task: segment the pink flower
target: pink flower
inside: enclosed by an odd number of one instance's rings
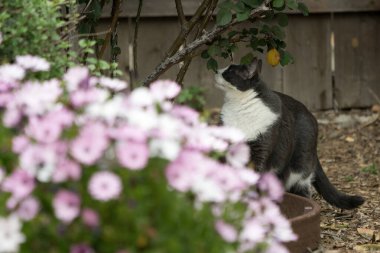
[[[17,56],[16,58],[16,62],[17,64],[25,69],[27,69],[35,72],[40,71],[48,71],[50,68],[50,64],[44,59],[37,56],[27,55],[23,55],[25,56]]]
[[[255,217],[249,219],[245,221],[241,232],[239,240],[243,242],[252,243],[256,244],[264,240],[267,232],[268,231],[266,227],[265,226],[265,222],[261,221],[260,222],[260,217]]]
[[[13,198],[17,200],[19,200],[26,197],[34,190],[35,184],[34,178],[26,171],[21,169],[15,169],[17,170],[13,171],[11,175],[6,178],[5,179],[2,185],[2,189],[7,192],[11,193]]]
[[[55,120],[53,120],[48,117],[31,117],[30,119],[29,117],[29,122],[25,130],[28,135],[33,138],[38,142],[43,143],[51,143],[57,141],[60,136],[63,129],[62,128],[60,124]]]
[[[274,241],[272,242],[268,245],[270,247],[266,249],[265,253],[289,253],[288,249],[284,246],[280,244],[277,242]]]
[[[266,173],[261,176],[261,177],[258,183],[258,186],[260,190],[266,192],[271,199],[275,201],[280,201],[282,198],[284,191],[283,187],[281,183],[277,177],[272,173]]]
[[[20,135],[15,137],[14,137],[12,141],[12,151],[18,154],[19,154],[24,151],[29,144],[30,143],[28,138],[24,135]]]
[[[93,228],[99,226],[99,216],[97,212],[92,209],[88,208],[84,208],[82,212],[81,218],[82,216],[83,223],[89,227]]]
[[[14,97],[12,93],[8,92],[2,92],[3,87],[4,88],[2,83],[0,79],[0,107],[7,107],[9,103],[10,104],[14,99]]]
[[[75,115],[74,114],[74,113],[70,111],[66,108],[64,107],[60,107],[53,111],[52,111],[46,115],[46,119],[47,118],[52,121],[54,121],[60,126],[63,128],[69,127],[73,124]]]
[[[248,163],[249,162],[250,154],[250,150],[248,146],[244,143],[239,143],[233,145],[229,148],[226,156],[227,160],[232,166],[237,167],[242,167]]]
[[[22,201],[19,206],[16,212],[18,216],[19,217],[23,220],[24,220],[28,221],[33,219],[37,214],[39,210],[40,206],[39,203],[36,198],[35,198],[31,196]]]
[[[121,140],[129,142],[137,142],[141,143],[147,141],[147,134],[142,129],[135,127],[127,125],[124,125],[119,127],[115,128],[109,130],[109,136],[114,139],[117,140]]]
[[[100,77],[99,82],[101,86],[109,89],[116,92],[127,88],[127,86],[128,86],[126,82],[118,79],[113,79],[106,77]]]
[[[222,238],[227,242],[231,243],[236,241],[237,239],[237,231],[232,225],[228,224],[221,220],[217,220],[215,224],[215,228]]]
[[[70,253],[95,253],[95,252],[91,247],[86,244],[79,244],[71,246],[70,251]]]
[[[181,89],[179,85],[176,82],[168,80],[159,80],[154,82],[150,85],[150,89],[151,91],[153,96],[159,101],[163,101],[167,99],[171,99],[177,96],[179,93]]]
[[[23,113],[31,116],[34,115],[41,115],[52,110],[56,108],[58,99],[62,93],[61,84],[57,79],[52,79],[41,83],[35,82],[28,82],[23,84],[22,88],[15,93],[15,102],[18,108],[22,109]]]
[[[70,191],[64,190],[60,190],[54,197],[53,202],[53,206],[55,214],[56,217],[60,220],[66,223],[70,223],[71,222],[79,215],[80,211],[80,199],[78,195]]]
[[[64,76],[64,80],[66,81],[66,85],[69,91],[70,92],[74,91],[80,88],[88,88],[89,84],[90,75],[88,68],[79,66],[74,67],[70,68]]]
[[[19,124],[22,118],[22,115],[19,110],[18,110],[14,108],[10,109],[7,109],[4,114],[3,117],[3,122],[4,126],[8,127],[9,128],[15,127],[18,123]]]
[[[149,152],[148,148],[146,144],[141,142],[122,141],[117,144],[116,149],[116,154],[120,164],[124,167],[125,167],[132,170],[136,170],[143,169],[146,165],[148,161],[149,156]]]
[[[170,112],[172,115],[182,120],[186,123],[190,125],[195,125],[199,123],[199,113],[191,108],[190,108],[186,106],[175,105],[171,111]]]
[[[68,159],[60,159],[55,170],[52,177],[53,182],[64,182],[71,179],[72,180],[79,180],[79,179],[81,175],[81,169],[79,165],[75,162]]]
[[[94,199],[102,201],[107,201],[112,199],[116,199],[120,194],[122,190],[122,183],[119,177],[115,174],[111,172],[106,171],[102,171],[94,174],[90,179],[88,187],[88,190],[90,194]]]
[[[185,192],[191,189],[194,179],[198,172],[202,162],[203,158],[202,154],[194,151],[186,150],[182,151],[177,159],[171,163],[170,163],[165,172],[169,185],[175,189],[181,192]]]
[[[70,100],[74,107],[79,108],[77,107],[82,107],[90,104],[99,102],[103,102],[109,97],[109,93],[106,90],[94,87],[88,87],[90,88],[74,90],[70,94]]]
[[[71,153],[75,159],[82,163],[87,165],[91,165],[95,163],[103,154],[103,153],[108,146],[109,142],[106,133],[106,128],[100,123],[89,123],[81,129],[79,136],[71,143]]]
[[[41,145],[30,145],[24,149],[20,156],[20,164],[21,168],[29,172],[31,175],[36,176],[39,181],[44,182],[48,182],[50,179],[56,166],[57,159],[57,155],[55,151],[51,146]]]

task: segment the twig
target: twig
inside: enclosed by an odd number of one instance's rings
[[[140,21],[141,13],[143,2],[143,0],[139,0],[138,10],[137,11],[135,23],[133,45],[133,69],[134,79],[138,78],[137,77],[137,68],[138,70],[137,61],[137,43],[138,33]]]
[[[176,7],[179,19],[179,20],[181,27],[187,23],[185,16],[183,11],[182,2],[181,0],[175,0]]]
[[[210,4],[212,0],[203,0],[203,1],[196,11],[192,18],[181,26],[181,30],[177,37],[165,55],[165,59],[174,55],[184,43],[187,37],[194,27],[198,22],[204,12]]]
[[[216,0],[212,0],[211,4],[207,10],[207,13],[203,20],[201,25],[199,25],[198,29],[194,37],[195,39],[198,38],[207,25],[210,20],[215,9],[217,5],[218,1]],[[188,69],[192,61],[193,57],[187,57],[183,65],[180,69],[177,75],[176,82],[182,86],[183,80]]]
[[[113,0],[112,11],[111,16],[112,14],[112,19],[110,28],[108,33],[107,33],[103,44],[98,55],[98,57],[100,60],[103,56],[105,52],[107,46],[110,39],[111,34],[114,30],[116,26],[118,20],[120,9],[121,0]]]
[[[229,23],[223,26],[218,26],[214,27],[211,31],[205,33],[200,37],[191,43],[190,43],[185,47],[181,50],[175,53],[174,55],[163,60],[147,78],[143,82],[143,86],[148,86],[151,82],[155,80],[167,70],[172,66],[178,63],[191,53],[198,49],[198,48],[206,43],[210,43],[218,36],[230,28],[234,26],[243,22],[244,21],[238,21],[235,19]],[[267,5],[269,1],[266,0],[258,7],[251,12],[250,18],[261,18],[260,14],[270,9]]]

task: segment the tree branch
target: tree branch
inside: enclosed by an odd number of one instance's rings
[[[104,54],[112,33],[113,33],[117,23],[120,11],[120,8],[121,0],[113,0],[112,11],[111,16],[112,14],[112,18],[111,25],[109,31],[109,33],[107,33],[103,44],[98,55],[98,58],[102,58]]]
[[[180,0],[175,0],[176,7],[180,23],[181,27],[185,25],[187,23],[184,13],[182,5],[182,1]]]
[[[221,34],[230,28],[231,28],[245,21],[238,21],[234,18],[230,23],[223,26],[218,26],[214,27],[211,31],[205,33],[200,37],[194,41],[190,43],[184,48],[173,55],[165,59],[158,65],[156,67],[152,73],[143,81],[143,85],[147,86],[165,72],[172,66],[184,60],[183,59],[196,50],[201,46],[207,43],[210,43],[218,37]],[[263,2],[263,4],[251,11],[250,18],[260,18],[260,15],[269,9],[267,5],[269,1],[267,0]]]
[[[217,5],[218,1],[219,0],[212,0],[211,4],[207,10],[206,9],[206,14],[202,22],[198,27],[198,29],[194,37],[194,39],[196,39],[200,36],[202,32],[206,27],[210,20]],[[193,57],[186,57],[186,59],[183,65],[180,69],[177,75],[176,81],[179,85],[183,86],[183,80],[188,69],[192,61]]]
[[[187,22],[182,25],[181,26],[181,30],[177,37],[165,55],[165,58],[173,56],[179,49],[186,39],[186,38],[192,30],[199,20],[204,12],[210,4],[212,0],[203,0],[202,4],[200,5],[191,19]]]
[[[139,0],[139,3],[137,12],[136,16],[134,33],[133,42],[133,67],[134,79],[136,79],[137,75],[137,42],[139,26],[140,21],[141,13],[143,2],[143,0]]]

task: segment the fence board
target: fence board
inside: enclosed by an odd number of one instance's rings
[[[308,6],[311,13],[341,12],[373,11],[377,11],[380,10],[380,0],[302,0]],[[177,14],[174,0],[144,0],[143,4],[142,15],[144,17],[161,17],[176,16]],[[121,17],[135,17],[136,15],[139,0],[129,0],[123,2],[122,8]],[[200,0],[182,0],[183,7],[185,15],[193,15],[196,10],[202,1]],[[111,3],[107,5],[106,4],[102,17],[110,17],[111,9]]]
[[[336,95],[339,108],[362,107],[370,106],[377,101],[376,97],[380,97],[380,70],[379,66],[380,48],[380,15],[358,14],[347,15],[344,14],[335,16],[336,44]]]
[[[331,55],[330,42],[330,19],[329,15],[313,15],[306,18],[298,16],[291,16],[287,30],[287,50],[295,57],[295,63],[284,68],[284,93],[289,95],[301,101],[311,110],[322,109],[327,109],[332,107],[331,72],[330,53]]]

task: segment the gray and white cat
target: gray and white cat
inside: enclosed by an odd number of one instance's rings
[[[273,171],[283,183],[285,188],[288,192],[307,197],[311,196],[311,186],[312,184],[320,195],[329,203],[339,208],[346,209],[353,209],[364,203],[364,199],[359,196],[351,196],[337,190],[329,181],[322,168],[317,155],[317,146],[318,126],[315,118],[302,103],[284,94],[270,90],[260,78],[261,60],[254,59],[250,65],[230,65],[227,69],[219,70],[215,77],[216,86],[225,92],[225,101],[221,111],[223,124],[239,128],[244,134],[251,151],[251,158],[257,171]]]

